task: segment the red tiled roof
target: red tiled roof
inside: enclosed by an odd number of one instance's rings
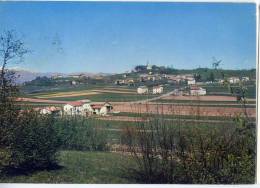
[[[90,106],[94,109],[99,109],[103,107],[105,105],[99,104],[93,104]]]
[[[72,102],[66,103],[72,106],[81,106],[85,103],[79,101],[76,101]]]

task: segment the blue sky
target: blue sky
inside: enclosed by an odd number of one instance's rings
[[[211,67],[213,56],[224,61],[220,67],[230,69],[243,69],[256,68],[256,19],[255,4],[229,3],[168,3],[106,2],[0,2],[0,31],[13,29],[22,35],[27,47],[32,50],[31,54],[27,55],[24,63],[18,65],[22,68],[43,72],[106,72],[111,73],[131,70],[135,65],[144,64],[148,61],[152,64],[169,66],[186,69],[201,67]]]

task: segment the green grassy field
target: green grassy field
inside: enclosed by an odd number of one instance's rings
[[[207,85],[202,85],[202,87],[206,89],[207,93],[208,94],[221,93],[228,95],[230,95],[230,91],[229,91],[228,87],[224,86],[220,84],[211,84]],[[247,96],[245,97],[252,98],[256,98],[256,85],[247,85],[247,90],[245,95]],[[235,88],[239,86],[236,85],[233,85],[231,86]]]
[[[160,99],[152,102],[165,103],[170,103],[174,105],[183,106],[197,106],[214,107],[227,107],[242,108],[242,104],[240,102],[234,101],[203,101],[185,100],[180,100],[164,99]],[[247,101],[247,102],[246,106],[251,108],[255,108],[256,106],[256,102],[254,101]]]
[[[109,93],[103,93],[101,94],[92,95],[82,96],[67,97],[63,97],[47,98],[50,100],[70,101],[88,99],[94,102],[102,102],[106,101],[113,102],[124,102],[141,100],[155,97],[157,95],[145,95],[131,94],[127,94]]]
[[[94,183],[98,184],[103,183],[103,184],[110,183],[116,184],[121,183],[135,183],[124,177],[124,168],[121,166],[133,165],[129,157],[114,153],[106,152],[91,152],[69,151],[61,151],[59,155],[59,164],[61,167],[60,169],[52,170],[48,170],[40,171],[25,175],[20,175],[5,177],[0,177],[0,182],[3,183],[76,183],[80,184],[83,183],[90,184]]]

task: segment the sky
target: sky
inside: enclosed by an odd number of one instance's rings
[[[250,69],[256,67],[256,8],[254,3],[196,3],[130,2],[0,2],[0,32],[7,30],[15,30],[25,43],[27,48],[32,51],[26,55],[24,62],[13,66],[39,72],[59,72],[68,73],[72,72],[115,73],[124,72],[132,69],[137,65],[149,63],[161,66],[167,66],[179,69],[189,69],[201,67],[212,67],[213,57],[222,61],[220,67],[226,69]]]

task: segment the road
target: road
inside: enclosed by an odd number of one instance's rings
[[[165,97],[169,96],[175,93],[177,91],[174,90],[172,91],[171,91],[167,93],[161,95],[153,98],[147,99],[136,101],[128,102],[131,104],[142,104],[157,100],[158,100]]]

